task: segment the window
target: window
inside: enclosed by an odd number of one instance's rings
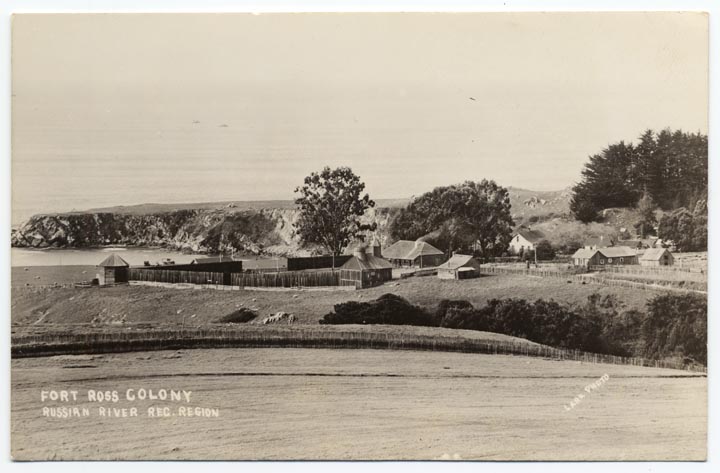
[[[612,264],[612,260],[613,262],[612,258],[608,258],[608,263],[611,264]]]
[[[600,259],[600,264],[603,265],[605,264],[605,260],[604,259]]]
[[[624,258],[622,257],[620,257],[620,263],[623,263],[624,262]]]

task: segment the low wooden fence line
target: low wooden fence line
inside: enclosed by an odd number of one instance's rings
[[[166,283],[179,284],[177,283],[194,284],[223,284],[223,273],[219,272],[192,271],[178,270],[146,269],[140,268],[130,268],[129,275],[129,281],[136,281]]]
[[[632,276],[640,278],[647,278],[655,280],[661,279],[667,281],[688,281],[700,283],[707,283],[707,272],[691,272],[675,270],[660,269],[656,267],[634,266],[590,266],[589,269],[594,272]]]
[[[291,272],[287,272],[261,273],[236,273],[231,275],[231,283],[233,286],[248,287],[283,287],[287,288],[298,287],[318,287],[337,286],[341,285],[340,280],[340,271]]]
[[[590,275],[578,276],[579,280],[589,283],[601,284],[606,286],[625,287],[643,290],[648,290],[678,292],[686,294],[690,293],[707,294],[706,290],[690,288],[685,288],[674,286],[671,281],[664,284],[660,281],[648,282],[643,282],[621,279],[604,277],[600,275],[594,274]]]
[[[670,285],[673,283],[662,284],[662,282],[646,282],[632,281],[614,278],[603,277],[601,273],[574,272],[547,271],[536,269],[530,269],[512,268],[493,266],[487,266],[481,265],[480,269],[480,273],[485,274],[516,274],[552,278],[561,280],[599,284],[606,286],[625,287],[643,290],[680,292],[685,293],[692,293],[707,294],[707,292],[700,289],[683,288]]]
[[[310,348],[361,348],[460,352],[471,353],[519,355],[595,363],[603,363],[675,369],[690,369],[705,373],[707,368],[698,366],[688,367],[676,362],[591,353],[520,342],[511,342],[469,339],[460,339],[452,337],[364,332],[326,331],[313,329],[275,330],[262,327],[262,329],[244,330],[217,328],[198,328],[154,330],[139,332],[97,332],[76,334],[58,333],[16,336],[12,338],[12,358],[51,356],[65,354],[82,354],[111,353],[173,349],[265,347]]]
[[[491,274],[515,274],[536,276],[545,277],[551,277],[559,279],[566,279],[587,272],[583,269],[576,269],[563,271],[555,270],[545,270],[533,268],[514,268],[498,266],[490,266],[480,265],[480,273]]]
[[[707,273],[707,271],[701,268],[681,267],[676,265],[668,266],[654,266],[632,265],[616,266],[594,265],[589,267],[592,270],[602,270],[618,272],[639,272],[651,274],[677,273],[702,275]]]

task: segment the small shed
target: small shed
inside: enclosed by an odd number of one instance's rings
[[[353,255],[340,269],[340,284],[344,286],[349,286],[354,285],[357,289],[376,286],[388,281],[392,280],[392,265],[384,259],[367,252],[363,249],[359,249]]]
[[[674,264],[674,257],[668,249],[664,248],[649,248],[640,256],[639,261],[641,266],[670,266]]]
[[[480,263],[470,255],[454,254],[448,261],[438,266],[438,279],[466,279],[478,277],[480,269]]]
[[[113,253],[96,266],[103,269],[98,273],[99,285],[108,285],[120,283],[128,283],[129,277],[129,264],[119,256],[117,254]]]

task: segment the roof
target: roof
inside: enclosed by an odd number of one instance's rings
[[[239,261],[230,256],[225,256],[219,255],[221,256],[203,257],[197,258],[192,260],[191,264],[202,264],[213,263],[226,262]]]
[[[629,257],[638,256],[635,250],[631,248],[623,246],[614,246],[616,247],[600,248],[597,250],[606,257],[610,258],[619,257]]]
[[[592,257],[598,250],[593,250],[584,248],[580,248],[574,253],[572,257],[575,258],[588,259]]]
[[[438,269],[447,269],[451,270],[460,268],[466,265],[474,259],[471,255],[454,254],[448,261],[438,266]]]
[[[392,269],[393,267],[389,262],[382,258],[374,256],[370,253],[357,253],[344,264],[340,269],[359,270],[369,270],[388,269]]]
[[[442,251],[438,249],[426,242],[422,241],[399,240],[392,245],[382,250],[382,254],[384,258],[393,259],[398,259],[413,260],[421,256],[444,255]]]
[[[117,254],[113,253],[100,263],[96,266],[103,267],[129,267],[129,264],[119,256]]]
[[[544,239],[545,235],[541,232],[537,230],[523,229],[519,229],[516,231],[516,235],[520,235],[528,241],[532,243],[536,243]]]
[[[649,248],[640,256],[640,260],[648,260],[657,261],[667,252],[671,254],[667,249],[663,248]]]

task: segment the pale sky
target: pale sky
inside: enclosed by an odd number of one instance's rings
[[[326,166],[350,165],[363,179],[373,198],[407,197],[464,180],[494,179],[501,185],[553,191],[575,184],[587,156],[618,140],[634,140],[643,130],[668,128],[707,133],[708,45],[707,16],[695,13],[344,14],[22,15],[13,16],[12,59],[13,223],[35,213],[134,203],[290,199],[305,175]]]

